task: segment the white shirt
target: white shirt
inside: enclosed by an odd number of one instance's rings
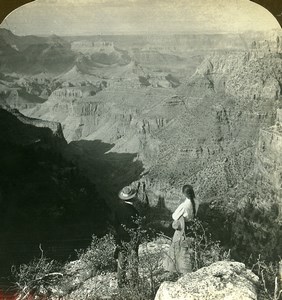
[[[185,221],[187,221],[192,220],[194,216],[193,213],[193,208],[191,200],[188,198],[186,198],[185,201],[178,206],[172,215],[173,220],[178,220],[182,215],[185,219]],[[196,213],[197,213],[199,205],[198,201],[195,199],[194,198]]]

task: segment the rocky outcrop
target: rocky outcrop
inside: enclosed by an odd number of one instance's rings
[[[267,40],[258,40],[253,42],[250,46],[243,50],[229,51],[218,51],[206,57],[202,63],[197,69],[194,75],[188,81],[187,85],[192,86],[199,81],[206,81],[207,86],[209,84],[211,89],[216,92],[225,93],[232,96],[255,100],[260,99],[278,99],[281,93],[281,61],[280,54],[282,51],[281,32],[274,32],[269,36]]]
[[[239,52],[235,53],[217,54],[207,57],[193,76],[188,82],[189,86],[199,85],[199,81],[206,81],[205,85],[210,87],[214,91],[224,93],[237,97],[247,98],[255,100],[260,99],[270,99],[277,100],[281,93],[281,79],[280,58],[270,52],[268,55],[261,58],[251,56],[250,52]]]
[[[1,100],[9,106],[13,108],[20,109],[27,109],[35,107],[38,104],[42,103],[46,100],[38,96],[25,91],[24,89],[18,89],[14,88],[9,91],[5,91],[0,97],[0,101]]]
[[[279,210],[279,219],[282,220],[282,207],[281,203],[282,197],[282,155],[281,157],[282,149],[282,109],[277,109],[277,115],[275,124],[269,128],[260,130],[259,139],[255,157],[256,157],[255,172],[258,185],[258,189],[261,196],[269,199],[268,206],[277,205]],[[271,194],[271,197],[268,196]]]
[[[269,99],[276,100],[280,97],[281,91],[281,72],[280,63],[281,59],[279,57],[275,57],[274,54],[270,54],[262,59],[251,59],[232,72],[228,78],[226,82],[226,93],[238,97],[247,98],[255,100],[260,99]]]
[[[235,300],[240,299],[249,300],[253,300],[257,299],[256,285],[258,284],[258,277],[249,270],[248,271],[243,263],[222,261],[214,263],[208,267],[205,267],[193,273],[186,274],[176,282],[166,282],[162,283],[156,295],[155,300],[174,300],[181,299],[198,300],[202,299],[215,300],[221,300],[226,299]]]
[[[67,263],[62,269],[63,278],[58,284],[51,287],[51,300],[61,296],[64,299],[74,299],[81,300],[89,298],[95,298],[110,299],[118,295],[120,291],[117,284],[117,273],[112,269],[116,268],[114,258],[109,257],[109,262],[112,258],[111,264],[114,265],[109,270],[102,272],[96,270],[93,262],[88,258],[95,255],[90,252],[95,252],[95,248],[91,250],[88,248],[88,254],[86,254],[86,259],[81,256],[80,259]],[[163,277],[162,259],[169,248],[169,240],[162,239],[160,239],[149,242],[143,243],[139,246],[139,271],[140,281],[146,282],[149,278],[149,272],[152,271],[151,275],[159,279]],[[114,245],[108,241],[106,252],[114,251]],[[131,289],[131,286],[125,288]],[[123,299],[122,293],[120,298]]]
[[[121,82],[121,87],[111,86],[101,89],[91,85],[84,87],[67,87],[55,90],[46,102],[32,110],[23,112],[28,115],[43,118],[51,121],[56,120],[63,124],[65,137],[68,141],[77,140],[81,138],[94,139],[100,139],[105,142],[116,143],[118,149],[120,144],[125,142],[124,137],[128,140],[132,137],[139,135],[141,144],[145,136],[148,137],[152,134],[164,128],[172,118],[174,112],[180,112],[184,105],[182,100],[176,97],[170,98],[173,93],[173,89],[155,89],[151,88],[145,89],[141,87],[125,87]],[[129,152],[139,152],[139,143]],[[135,145],[137,141],[133,143]]]
[[[68,141],[84,139],[90,141],[97,140],[115,145],[108,152],[137,154],[146,169],[142,179],[146,187],[146,195],[152,207],[161,202],[169,210],[175,209],[181,198],[181,186],[188,182],[194,185],[198,197],[204,202],[218,202],[224,209],[226,201],[232,203],[229,207],[230,211],[237,210],[237,205],[250,190],[253,183],[246,180],[252,178],[255,165],[255,150],[259,135],[260,128],[268,128],[273,123],[275,113],[281,93],[280,86],[282,76],[281,59],[277,52],[273,51],[262,56],[253,53],[251,48],[223,51],[208,56],[187,84],[183,84],[177,88],[172,87],[158,88],[158,80],[162,81],[164,78],[170,82],[173,78],[163,77],[165,71],[157,71],[148,77],[140,65],[132,63],[123,68],[119,67],[98,68],[101,75],[109,76],[107,80],[110,84],[95,95],[90,95],[80,87],[65,87],[54,92],[48,100],[31,115],[52,121],[57,120],[62,123],[65,135]],[[91,169],[91,161],[96,159],[93,151],[84,158],[90,161],[84,163],[85,167]],[[104,186],[113,186],[111,178],[105,178]],[[156,54],[160,50],[152,50],[149,45],[145,52]],[[221,215],[226,215],[224,210]]]
[[[61,124],[58,122],[52,122],[44,120],[32,118],[27,117],[22,114],[17,110],[16,109],[12,109],[6,106],[1,106],[1,108],[3,108],[12,114],[20,121],[24,124],[32,125],[36,127],[49,128],[53,133],[53,135],[60,138],[64,141],[65,141],[63,132]]]
[[[281,29],[279,30],[274,30],[271,32],[262,40],[253,41],[250,48],[253,56],[261,58],[268,55],[270,53],[278,53],[276,54],[282,53],[282,33]]]
[[[82,90],[81,90],[77,88],[65,88],[56,90],[51,94],[50,99],[50,100],[55,99],[61,98],[66,99],[64,98],[71,99],[82,98],[83,93]]]
[[[96,52],[102,52],[110,54],[111,53],[114,51],[114,44],[113,42],[101,41],[95,41],[84,40],[80,41],[76,41],[72,42],[71,47],[72,50],[76,52],[84,53],[85,54],[92,54]]]

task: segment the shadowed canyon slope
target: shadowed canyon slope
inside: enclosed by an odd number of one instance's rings
[[[277,237],[281,231],[281,163],[279,154],[281,150],[281,97],[282,71],[281,67],[282,43],[282,32],[276,31],[269,33],[251,33],[239,35],[185,35],[163,36],[135,36],[75,37],[62,39],[52,44],[54,37],[43,43],[50,45],[42,53],[49,55],[49,47],[62,47],[64,51],[55,52],[60,55],[67,51],[72,58],[66,66],[60,65],[56,72],[52,73],[51,67],[20,77],[17,73],[23,72],[17,66],[8,63],[0,70],[4,73],[0,82],[2,102],[18,108],[26,115],[50,121],[60,122],[66,139],[73,148],[66,154],[77,162],[100,187],[100,192],[106,197],[117,192],[121,185],[142,182],[142,190],[152,207],[161,202],[171,211],[179,203],[181,186],[188,182],[193,184],[202,203],[199,217],[205,220],[217,238],[224,240],[227,245],[235,248],[237,253],[243,253],[247,246],[258,253],[266,251],[264,242],[267,235],[269,239],[267,255],[277,255],[281,242]],[[3,37],[1,57],[6,60],[9,55],[24,55],[24,46],[16,41],[12,41],[18,48],[13,47],[7,37]],[[101,175],[94,172],[97,167]],[[37,60],[41,67],[44,62]],[[27,93],[33,101],[28,100]]]
[[[1,241],[0,258],[1,269],[0,276],[0,287],[8,279],[3,276],[10,276],[11,268],[13,264],[25,263],[29,260],[40,255],[39,244],[49,258],[66,259],[74,254],[74,249],[78,247],[87,247],[93,233],[100,235],[105,233],[104,221],[109,213],[108,207],[98,194],[96,186],[88,180],[76,166],[64,158],[62,154],[68,146],[65,140],[59,123],[44,121],[25,117],[16,110],[0,107],[1,144],[0,155],[0,216],[1,220],[0,237]]]

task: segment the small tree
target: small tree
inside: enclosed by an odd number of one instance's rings
[[[280,300],[282,297],[282,287],[281,282],[282,274],[282,262],[267,262],[261,259],[260,254],[252,265],[251,269],[254,273],[258,275],[260,282],[258,294],[258,299],[263,300]],[[250,256],[248,264],[249,264],[254,260]]]
[[[217,261],[224,260],[230,260],[230,250],[227,251],[222,248],[219,241],[214,241],[211,235],[207,233],[201,221],[197,219],[195,219],[190,222],[189,231],[186,238],[187,238],[190,244],[190,249],[193,271],[195,271],[203,267],[209,266],[211,264]]]

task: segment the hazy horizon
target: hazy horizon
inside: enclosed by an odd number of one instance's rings
[[[248,0],[179,0],[175,1],[161,0],[150,1],[146,0],[123,0],[118,3],[112,0],[64,0],[64,2],[57,0],[38,0],[21,7],[10,13],[1,24],[0,28],[10,29],[14,34],[22,36],[27,35],[33,35],[46,36],[54,34],[60,36],[82,36],[105,35],[137,35],[160,34],[164,35],[175,34],[194,34],[205,33],[209,34],[224,33],[240,33],[248,31],[266,31],[280,28],[278,21],[263,7]]]
[[[275,28],[263,31],[262,30],[258,31],[254,31],[250,30],[242,32],[238,32],[216,31],[204,31],[170,32],[133,32],[135,33],[129,32],[109,32],[105,33],[81,34],[58,34],[54,33],[46,34],[26,34],[24,35],[16,34],[8,28],[1,26],[0,25],[0,29],[6,29],[8,30],[17,36],[24,37],[29,36],[48,37],[52,36],[56,36],[64,38],[64,37],[69,38],[74,37],[83,37],[88,38],[86,37],[108,36],[173,36],[200,35],[235,35],[247,33],[267,33],[273,31],[281,31],[282,33],[282,29],[280,27],[279,29]]]

